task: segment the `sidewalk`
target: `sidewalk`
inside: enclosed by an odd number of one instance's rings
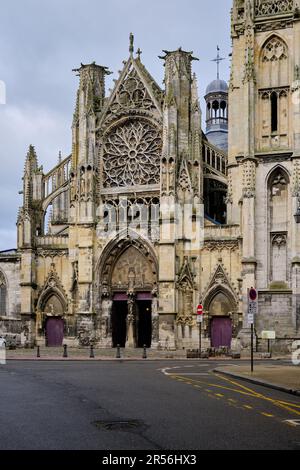
[[[40,347],[40,358],[37,357],[37,348],[27,349],[6,350],[6,360],[34,360],[43,361],[72,360],[76,361],[93,360],[116,360],[117,349],[112,348],[100,349],[94,348],[94,358],[90,358],[90,348],[67,347],[67,358],[63,357],[63,347]],[[159,360],[164,359],[186,359],[186,350],[176,351],[163,350],[161,351],[146,349],[147,359],[155,359]],[[142,360],[144,352],[142,348],[133,349],[121,348],[120,353],[121,359],[132,360]]]
[[[300,366],[285,366],[272,364],[262,365],[254,364],[254,372],[251,374],[250,363],[246,365],[230,365],[214,369],[215,372],[235,378],[244,380],[249,382],[289,393],[300,396]]]

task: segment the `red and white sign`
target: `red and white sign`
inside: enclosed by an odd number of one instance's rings
[[[256,301],[257,299],[257,293],[256,288],[255,290],[252,286],[250,290],[249,288],[249,299],[252,301]]]
[[[199,304],[197,307],[197,315],[203,315],[203,305]]]

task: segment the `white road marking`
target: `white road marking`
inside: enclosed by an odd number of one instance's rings
[[[294,426],[300,426],[300,419],[294,419],[296,420],[290,419],[292,420],[285,420],[283,421]]]

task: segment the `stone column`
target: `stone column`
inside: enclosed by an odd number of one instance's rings
[[[128,294],[128,305],[127,326],[127,333],[126,344],[126,348],[134,348],[136,347],[135,328],[135,324],[134,303],[134,298],[132,294]]]
[[[158,300],[155,296],[152,300],[152,307],[151,311],[152,315],[152,340],[151,347],[156,349],[158,347],[159,339],[159,323],[158,304]]]

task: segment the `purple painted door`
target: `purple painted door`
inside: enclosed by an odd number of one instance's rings
[[[56,318],[52,317],[54,318],[48,318],[46,324],[46,342],[47,346],[52,347],[57,346],[61,346],[63,342],[64,332],[64,323],[62,319],[60,318]]]
[[[212,347],[218,348],[223,346],[231,348],[232,332],[232,322],[230,318],[226,317],[213,317],[211,325],[211,343]]]

